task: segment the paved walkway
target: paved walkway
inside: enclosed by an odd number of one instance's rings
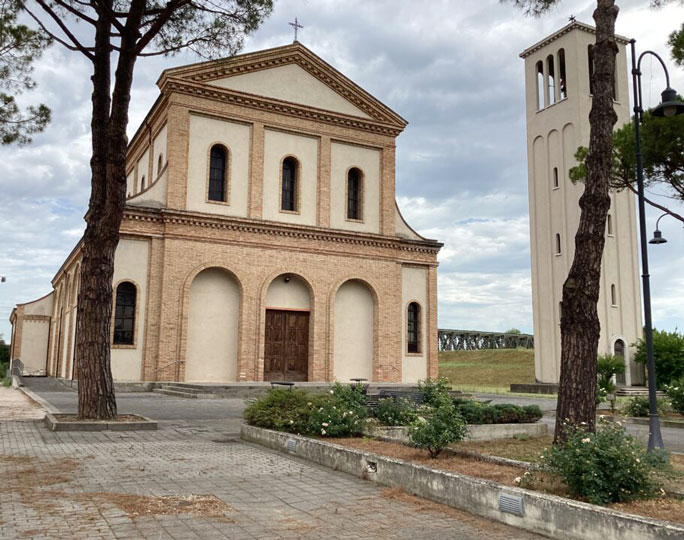
[[[0,386],[0,421],[15,420],[32,420],[41,419],[46,415],[41,407],[26,397],[24,393],[17,389],[10,387],[6,387]]]
[[[286,455],[238,440],[236,430],[242,406],[235,400],[189,400],[149,394],[123,394],[118,397],[122,412],[132,411],[141,403],[150,415],[153,409],[165,414],[157,432],[50,433],[40,422],[0,422],[0,539],[20,538],[51,539],[212,539],[216,538],[355,539],[367,538],[483,540],[541,540],[539,536],[491,522]],[[54,393],[75,398],[71,391]],[[39,391],[46,399],[52,392]],[[190,418],[180,419],[184,409]],[[223,419],[212,418],[222,411]]]

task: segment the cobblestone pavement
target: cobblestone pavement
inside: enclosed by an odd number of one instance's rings
[[[285,455],[239,441],[228,424],[217,420],[193,421],[163,422],[159,431],[79,433],[50,432],[38,422],[0,421],[0,538],[67,539],[208,539],[221,538],[352,539],[359,538],[530,540],[541,537],[444,507]],[[212,511],[192,503],[192,495],[216,496]]]
[[[0,386],[0,420],[24,420],[41,419],[46,415],[41,407],[29,399],[24,393],[17,389],[9,387]]]

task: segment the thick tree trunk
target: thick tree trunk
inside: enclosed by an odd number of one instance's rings
[[[93,105],[92,130],[93,156],[91,160],[92,192],[86,219],[87,224],[83,240],[82,265],[76,343],[76,359],[78,366],[79,418],[110,419],[116,417],[117,411],[111,368],[110,343],[113,301],[112,281],[114,270],[114,258],[119,239],[119,231],[125,206],[126,184],[125,169],[126,161],[128,112],[134,65],[136,60],[135,43],[139,36],[137,28],[145,5],[144,0],[135,0],[132,4],[126,30],[122,36],[113,92],[110,99],[110,33],[111,29],[104,16],[99,18],[96,30],[92,101]]]
[[[590,141],[587,159],[587,174],[584,192],[579,202],[581,213],[579,225],[575,240],[575,253],[572,266],[563,287],[561,325],[561,368],[554,443],[563,442],[566,436],[566,425],[582,426],[591,431],[595,429],[597,378],[597,357],[600,326],[597,310],[600,287],[601,263],[605,241],[606,216],[610,207],[609,192],[613,127],[617,119],[613,106],[613,89],[617,49],[614,30],[618,9],[613,0],[598,0],[593,16],[596,24],[596,43],[594,49],[593,99],[590,114]]]

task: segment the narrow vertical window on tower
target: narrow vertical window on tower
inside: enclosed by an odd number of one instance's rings
[[[594,64],[594,60],[593,45],[589,44],[588,47],[588,70],[589,82],[590,94],[593,95],[593,82]]]
[[[420,353],[420,305],[416,302],[412,302],[408,304],[407,323],[407,353]]]
[[[557,255],[561,254],[561,239],[560,234],[557,233],[555,236],[555,243],[556,253]]]
[[[208,200],[216,202],[226,202],[226,192],[227,152],[226,148],[221,145],[213,145],[210,151],[209,186],[208,187]]]
[[[347,176],[347,219],[354,220],[361,220],[362,218],[361,204],[362,200],[362,175],[360,170],[354,167],[349,170]]]
[[[554,59],[553,55],[548,55],[546,60],[547,64],[547,73],[548,95],[548,104],[554,104],[556,101],[556,83],[555,78]]]
[[[558,188],[559,186],[559,178],[558,169],[559,168],[555,167],[553,169],[553,186],[554,188]]]
[[[286,211],[297,211],[298,169],[298,163],[293,157],[286,157],[282,163],[282,177],[281,181],[282,187],[281,206],[281,210]]]
[[[560,100],[567,99],[567,80],[565,60],[565,52],[562,47],[558,52],[558,72],[559,79],[558,83],[559,87],[559,92]]]
[[[541,110],[545,107],[544,88],[544,74],[543,63],[541,60],[537,62],[535,70],[536,74],[537,103],[537,110]]]
[[[612,218],[610,214],[608,214],[607,217],[607,233],[609,236],[613,236],[613,229],[612,222]]]
[[[611,284],[610,292],[611,296],[611,306],[615,307],[616,306],[618,305],[617,300],[616,284]]]
[[[116,292],[113,340],[113,345],[134,345],[134,333],[136,302],[137,291],[135,285],[127,280],[117,285]]]

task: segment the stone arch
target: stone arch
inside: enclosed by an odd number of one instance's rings
[[[186,337],[183,357],[185,361],[184,379],[188,382],[231,382],[236,381],[239,361],[240,326],[242,307],[242,285],[235,273],[221,266],[207,265],[194,270],[186,280],[183,297],[184,309],[184,324],[183,333]]]
[[[363,278],[349,277],[339,281],[331,291],[329,304],[330,308],[330,331],[331,364],[328,371],[331,378],[345,382],[353,378],[365,378],[371,381],[377,378],[378,340],[378,322],[379,300],[375,287]]]
[[[263,380],[265,364],[266,314],[267,308],[276,309],[308,311],[309,315],[308,342],[308,367],[307,380],[313,380],[313,353],[315,340],[314,324],[316,313],[315,306],[316,296],[312,284],[313,280],[299,268],[287,268],[281,267],[268,275],[263,281],[257,303],[257,326],[258,330],[256,336],[257,341],[256,348],[258,352],[258,360],[254,367],[254,380]],[[299,297],[302,302],[298,303],[291,302],[279,305],[268,305],[267,302],[271,285],[281,278],[290,277],[289,283],[299,283],[308,292],[308,307],[303,302],[303,298]]]

